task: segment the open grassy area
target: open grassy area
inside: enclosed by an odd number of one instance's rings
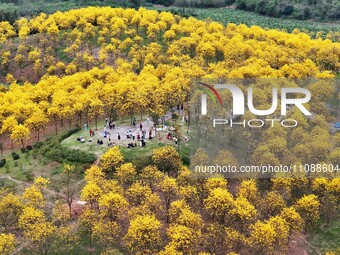
[[[3,186],[13,188],[17,191],[22,190],[25,186],[33,181],[35,177],[42,176],[50,179],[52,187],[58,184],[60,178],[60,174],[63,170],[63,163],[68,163],[75,165],[78,175],[80,181],[84,177],[82,176],[83,172],[96,157],[92,154],[76,150],[72,150],[72,148],[62,147],[61,148],[60,141],[69,135],[69,133],[75,131],[71,130],[70,131],[64,132],[49,138],[46,141],[37,143],[32,150],[22,152],[19,150],[12,151],[19,155],[19,159],[14,159],[11,153],[5,156],[6,164],[0,168],[0,180],[2,180],[0,186]]]
[[[105,144],[101,146],[96,144],[97,139],[103,138],[98,135],[98,132],[92,139],[94,140],[91,142],[88,141],[90,137],[89,135],[89,131],[84,129],[72,135],[61,142],[61,145],[71,149],[78,149],[86,152],[90,152],[94,154],[98,157],[105,153],[109,148],[105,142]],[[86,141],[85,143],[80,143],[82,142],[77,141],[77,138],[81,136],[84,137]]]
[[[317,227],[308,239],[309,242],[312,246],[310,250],[311,255],[312,254],[324,254],[324,252],[329,251],[335,251],[339,249],[340,249],[340,219],[336,219],[331,222],[329,226],[328,226],[324,223],[326,222],[320,221]]]
[[[6,158],[6,164],[0,170],[1,181],[0,186],[13,187],[20,187],[22,183],[33,181],[33,177],[42,176],[51,179],[51,182],[58,179],[63,169],[63,162],[68,162],[75,165],[80,173],[79,178],[82,178],[82,173],[88,164],[77,161],[69,161],[68,159],[60,157],[59,150],[66,150],[71,153],[79,151],[87,153],[89,155],[93,154],[98,158],[107,151],[110,147],[107,146],[109,140],[103,138],[101,132],[103,132],[104,120],[100,120],[97,125],[100,129],[93,138],[93,142],[88,142],[89,137],[89,130],[82,129],[65,138],[64,137],[70,131],[66,130],[57,135],[46,136],[49,138],[46,141],[42,142],[42,146],[27,152],[23,153],[18,149],[6,151],[2,158]],[[132,149],[127,149],[127,143],[132,141],[124,139],[118,144],[115,134],[113,139],[120,147],[126,161],[132,161],[138,165],[142,162],[149,162],[145,159],[150,159],[153,149],[166,144],[158,144],[157,139],[147,140],[147,147],[139,147]],[[130,117],[129,116],[116,120],[116,129],[130,128]],[[80,136],[86,137],[86,143],[79,143],[76,138]],[[15,152],[19,155],[19,159],[13,160],[11,152]],[[102,139],[105,144],[101,146],[96,144],[97,139]],[[136,114],[135,117],[138,123],[141,121],[140,114]],[[88,126],[94,130],[94,121]],[[18,182],[13,181],[7,177],[12,178]],[[147,116],[143,116],[144,122]],[[164,137],[167,132],[163,132]],[[123,132],[122,137],[126,134]]]
[[[33,176],[38,176],[51,177],[54,173],[58,171],[61,165],[60,163],[50,160],[40,155],[38,151],[34,150],[26,153],[22,153],[19,151],[17,151],[20,157],[18,160],[13,160],[11,155],[6,156],[6,165],[0,169],[0,175],[10,176],[16,180],[25,181],[32,181]]]
[[[118,141],[116,137],[116,130],[108,130],[112,134],[112,139],[115,143],[120,149],[124,157],[125,161],[134,163],[138,166],[145,163],[150,163],[152,153],[153,149],[158,148],[165,145],[173,145],[175,144],[165,139],[167,131],[161,131],[162,140],[159,144],[158,138],[153,138],[152,140],[146,139],[146,147],[140,147],[137,140],[126,139],[124,131],[121,132],[122,136],[122,140]],[[89,138],[90,138],[88,130],[82,130],[72,135],[61,142],[61,145],[67,148],[76,150],[80,150],[89,153],[95,154],[99,158],[103,154],[110,148],[108,145],[109,142],[107,138],[103,138],[102,134],[104,130],[100,129],[100,130],[95,132],[95,136],[92,138],[92,142],[89,142]],[[137,144],[137,148],[127,148],[127,144],[132,142]],[[86,141],[83,143],[77,141],[77,137],[82,136]],[[102,145],[97,145],[96,141],[99,139],[103,140],[104,144]],[[120,125],[118,125],[118,129],[121,130]],[[126,129],[130,128],[126,125]],[[185,148],[182,145],[181,148]]]

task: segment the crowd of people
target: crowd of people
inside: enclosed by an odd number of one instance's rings
[[[149,128],[148,133],[142,122],[139,123],[139,129],[136,129],[136,121],[135,117],[132,121],[132,124],[135,130],[129,129],[126,132],[126,139],[132,141],[127,144],[127,148],[134,148],[138,146],[142,147],[146,146],[146,139],[152,140],[154,138],[153,134],[153,130],[157,128],[155,125],[150,126],[150,118],[147,116],[146,125]],[[110,122],[109,118],[105,118],[105,123],[103,131],[102,136],[97,139],[97,145],[104,145],[105,138],[107,139],[107,143],[110,148],[116,145],[111,136],[111,134],[108,130],[112,131],[116,126],[114,122]],[[172,141],[176,144],[178,144],[179,140],[176,136],[173,135],[174,128],[172,126],[168,128],[169,131],[166,137],[168,140]],[[96,135],[93,129],[89,129],[89,135],[90,137],[88,141],[92,143],[92,137],[95,137]],[[76,140],[84,144],[85,138],[80,135]],[[122,139],[121,135],[119,131],[117,131],[117,141],[120,141]],[[188,137],[184,137],[184,141],[188,141]]]

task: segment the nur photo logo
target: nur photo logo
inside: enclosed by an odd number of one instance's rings
[[[243,91],[236,85],[230,84],[215,84],[211,85],[203,82],[198,82],[198,84],[204,87],[204,92],[201,96],[201,115],[207,115],[208,111],[208,94],[216,107],[216,97],[221,107],[223,107],[223,102],[220,93],[216,90],[228,90],[232,96],[232,109],[229,119],[225,118],[213,118],[213,126],[229,124],[231,127],[237,125],[253,127],[262,127],[267,122],[271,123],[272,128],[275,122],[279,122],[284,127],[295,127],[298,125],[298,121],[294,119],[271,118],[243,120],[242,122],[236,122],[235,117],[242,116],[245,114],[246,108],[254,115],[264,117],[273,114],[279,106],[280,108],[280,116],[287,116],[287,110],[293,107],[297,107],[305,116],[312,116],[311,112],[303,105],[310,101],[311,97],[311,93],[307,88],[293,87],[281,87],[283,88],[272,87],[271,104],[269,109],[256,109],[254,102],[254,94],[252,85],[248,87],[245,95]],[[280,98],[280,106],[279,105],[279,100]]]

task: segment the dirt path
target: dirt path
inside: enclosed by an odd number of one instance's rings
[[[17,184],[24,183],[22,181],[18,180],[15,179],[10,176],[0,176],[0,179],[7,179],[17,183]]]
[[[7,179],[12,181],[18,184],[22,184],[24,187],[25,188],[31,185],[31,183],[18,180],[13,178],[14,177],[8,176],[0,176],[0,179]],[[58,192],[55,191],[48,188],[43,188],[43,192],[44,191],[50,195],[52,195],[56,197],[59,197],[66,198],[66,195],[62,193]],[[82,179],[79,183],[81,183]]]

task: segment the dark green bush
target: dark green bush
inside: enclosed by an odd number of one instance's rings
[[[39,142],[41,141],[37,142],[33,145],[33,149],[38,149],[42,147],[43,143],[44,142]]]
[[[9,21],[10,23],[14,23],[20,16],[19,12],[19,8],[18,7],[14,5],[9,3],[10,4],[1,4],[0,9],[0,21]]]
[[[278,16],[278,12],[276,8],[277,6],[276,2],[271,0],[267,1],[261,0],[256,3],[256,7],[255,10],[259,13],[263,15],[274,16]],[[253,6],[252,8],[251,6],[249,10],[253,10]],[[254,3],[255,5],[255,2]]]
[[[12,156],[13,160],[18,160],[20,158],[19,154],[15,153],[17,152],[12,152]]]
[[[294,6],[292,5],[285,5],[287,6],[283,6],[281,12],[282,15],[291,15],[294,11]]]
[[[0,167],[1,167],[5,166],[6,162],[6,159],[1,159],[0,162]]]
[[[30,151],[34,148],[30,145],[27,145],[26,148],[29,152]]]
[[[88,163],[92,163],[98,158],[93,154],[89,153],[78,150],[69,149],[64,147],[60,145],[58,145],[46,151],[45,156],[50,159],[58,162],[62,162],[66,161],[71,162],[76,162],[85,164]]]
[[[257,0],[236,0],[238,10],[239,9],[252,11],[256,11],[255,10],[257,6],[259,1]]]
[[[184,165],[190,165],[190,152],[189,147],[183,146],[181,146],[179,151],[182,161]]]
[[[175,0],[149,0],[146,2],[149,2],[153,4],[158,4],[166,6],[170,6],[170,5],[174,4]]]
[[[172,113],[172,118],[173,120],[177,120],[179,117],[180,116],[176,113]]]
[[[140,171],[147,166],[152,164],[152,157],[150,156],[143,156],[141,157],[137,157],[131,158],[131,161],[135,166],[138,171]]]
[[[22,148],[20,149],[22,153],[25,153],[29,151],[25,148]]]
[[[309,7],[305,7],[303,11],[304,19],[309,19],[311,17],[312,13],[311,8]]]
[[[304,18],[303,10],[302,10],[299,8],[295,8],[294,12],[293,13],[293,18],[300,20],[303,20]]]
[[[256,12],[263,15],[271,16],[276,17],[285,16],[289,16],[293,18],[302,20],[307,19],[313,18],[319,20],[339,20],[340,16],[340,6],[339,1],[335,2],[330,1],[302,0],[297,2],[292,0],[236,0],[237,8],[239,9]]]
[[[76,133],[82,130],[80,127],[75,128],[71,129],[70,130],[63,134],[61,136],[59,140],[61,141],[69,137],[75,133]]]
[[[190,165],[190,157],[186,155],[181,155],[181,159],[184,165]]]
[[[79,150],[73,150],[67,149],[66,151],[64,147],[63,149],[65,150],[64,152],[68,154],[66,155],[65,156],[66,160],[67,160],[71,162],[87,163],[91,163],[95,161],[96,160],[96,156],[92,154],[87,153]]]
[[[24,173],[24,175],[27,181],[31,181],[30,182],[34,180],[34,176],[32,172],[30,171],[28,171]]]

